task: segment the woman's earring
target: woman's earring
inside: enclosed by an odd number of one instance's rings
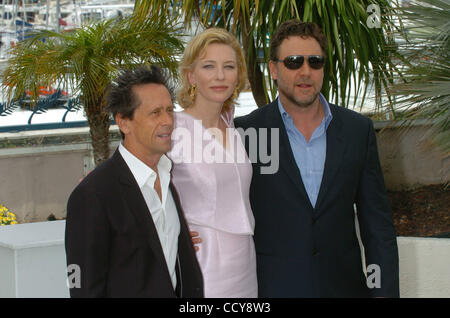
[[[190,98],[193,103],[195,101],[196,91],[196,85],[194,84],[190,87],[189,92]]]
[[[238,87],[236,86],[233,92],[231,99],[232,101],[236,102],[237,99],[239,95]]]

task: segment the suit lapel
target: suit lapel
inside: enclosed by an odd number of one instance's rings
[[[171,181],[169,187],[170,190],[176,207],[179,219],[180,225],[180,234],[183,233],[184,230],[187,229],[187,224],[186,224],[184,216],[182,212],[183,211],[181,206],[179,198],[178,193],[175,188]]]
[[[337,173],[342,163],[343,157],[345,150],[345,142],[342,130],[343,125],[341,119],[335,109],[337,106],[330,104],[330,108],[332,112],[333,117],[327,130],[327,135],[326,156],[322,180],[316,204],[316,208],[318,208],[324,199],[329,189],[333,185],[333,180]]]
[[[192,271],[197,260],[195,254],[194,246],[192,244],[188,226],[181,206],[179,196],[177,191],[172,182],[170,182],[169,186],[173,199],[175,203],[179,219],[180,225],[180,233],[178,239],[178,254],[176,267],[177,275],[177,285],[176,292],[179,297],[184,297],[185,292],[189,290],[186,287],[190,278],[186,278],[187,276],[182,274],[190,271],[189,276],[193,276],[194,275]]]
[[[285,126],[282,119],[277,105],[278,99],[276,99],[271,105],[268,111],[267,118],[268,123],[267,127],[279,129],[279,163],[282,170],[286,173],[288,177],[295,185],[304,198],[306,203],[307,201],[311,209],[313,208],[311,204],[301,177],[300,171],[296,164],[295,160],[288,137]],[[270,148],[270,142],[268,142],[269,146]]]
[[[161,261],[167,271],[168,280],[170,277],[162,248],[154,222],[141,191],[128,166],[117,149],[113,156],[116,164],[116,170],[118,174],[121,188],[123,194],[126,199],[130,211],[136,219],[136,223],[143,236],[147,241],[155,255],[157,260]]]

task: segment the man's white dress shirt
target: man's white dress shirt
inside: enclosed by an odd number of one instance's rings
[[[169,188],[170,180],[170,173],[172,166],[171,161],[163,154],[157,165],[161,188],[162,202],[154,187],[157,175],[152,169],[126,149],[121,143],[119,146],[119,151],[132,173],[142,193],[156,227],[174,289],[177,281],[175,268],[176,264],[178,249],[178,238],[180,231],[180,224],[175,203]]]

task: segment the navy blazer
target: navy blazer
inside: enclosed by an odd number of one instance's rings
[[[271,127],[279,130],[279,170],[273,174],[261,174],[260,168],[265,165],[261,161],[259,155],[253,164],[253,176],[250,192],[251,206],[256,219],[254,236],[257,255],[259,297],[399,297],[399,273],[396,235],[378,156],[375,134],[371,120],[353,111],[330,104],[333,117],[327,130],[327,142],[325,166],[321,185],[315,208],[311,205],[291,149],[286,131],[276,101],[260,108],[246,116],[235,119],[235,127],[240,128],[269,128],[267,141],[271,140]],[[374,263],[382,271],[369,271],[371,283],[380,283],[379,288],[368,288],[363,270],[361,251],[356,232],[354,204],[356,207],[362,242],[364,246],[366,267]],[[249,138],[245,139],[245,145],[249,152]],[[376,280],[378,273],[381,281]]]
[[[125,161],[117,149],[113,156],[94,169],[75,189],[68,200],[65,241],[67,264],[76,264],[80,266],[81,280],[81,288],[70,288],[71,297],[193,297],[203,297],[203,279],[176,191],[171,184],[170,188],[177,208],[180,224],[180,233],[178,239],[177,284],[177,294],[174,290],[155,225],[138,185]]]

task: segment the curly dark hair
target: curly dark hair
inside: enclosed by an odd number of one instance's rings
[[[270,60],[274,61],[278,60],[279,47],[284,40],[289,37],[292,36],[311,37],[317,40],[324,54],[326,53],[327,45],[327,40],[325,36],[318,25],[312,22],[303,22],[297,19],[292,19],[282,23],[278,28],[274,35],[271,39],[270,46]]]

